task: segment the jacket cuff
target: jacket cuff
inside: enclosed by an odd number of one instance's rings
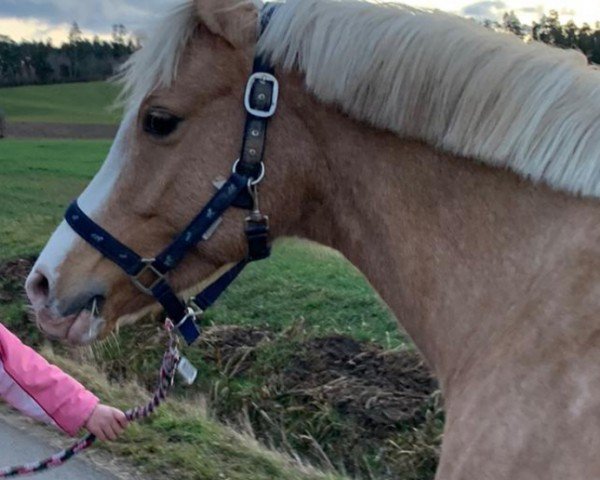
[[[99,402],[99,399],[93,394],[85,389],[76,394],[75,398],[61,406],[59,410],[55,411],[53,417],[58,426],[70,436],[76,436],[84,426]]]

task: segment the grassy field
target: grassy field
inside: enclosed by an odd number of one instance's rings
[[[288,240],[276,246],[272,259],[251,265],[216,309],[211,312],[210,319],[215,324],[256,325],[263,322],[266,327],[280,330],[289,326],[298,318],[303,317],[307,326],[319,333],[334,332],[350,335],[361,340],[372,340],[390,348],[404,344],[394,320],[358,272],[336,252]],[[0,146],[0,206],[0,258],[30,257],[40,251],[52,231],[58,224],[66,207],[84,187],[99,167],[109,148],[109,141],[42,141],[6,140]]]
[[[58,225],[63,209],[87,184],[105,156],[110,145],[109,141],[56,141],[34,142],[23,140],[3,140],[0,145],[0,258],[24,257],[37,254],[44,245],[49,233]]]
[[[117,124],[121,113],[114,111],[110,108],[119,90],[118,86],[104,82],[93,82],[91,83],[82,83],[4,88],[0,88],[0,109],[4,110],[9,121],[14,122],[76,123],[81,124]]]
[[[174,397],[152,420],[132,427],[120,442],[105,446],[150,473],[188,479],[289,479],[346,478],[424,480],[433,479],[444,421],[437,392],[413,347],[362,275],[337,252],[301,240],[285,239],[276,243],[271,259],[251,265],[204,319],[205,333],[203,340],[185,353],[202,371],[198,382],[191,388],[176,386]],[[23,274],[62,218],[65,207],[88,183],[108,152],[110,141],[4,140],[0,142],[0,320],[96,391],[104,401],[126,407],[137,404],[144,387],[152,388],[163,341],[152,317],[121,330],[118,335],[85,349],[71,349],[49,344],[29,321],[22,290],[22,279],[6,273],[19,264]],[[107,109],[117,95],[117,87],[103,83],[0,89],[0,107],[7,111],[10,121],[114,124],[119,118]]]
[[[175,478],[183,480],[273,480],[277,479],[296,480],[348,480],[343,475],[322,472],[307,465],[302,465],[288,456],[260,445],[251,435],[239,433],[211,419],[200,403],[199,398],[180,399],[168,402],[146,421],[133,424],[117,442],[109,444],[97,444],[98,447],[107,449],[127,459],[156,478]],[[134,383],[121,383],[117,386],[106,381],[94,367],[70,360],[47,348],[42,352],[50,361],[73,374],[105,402],[124,408],[139,404],[143,398],[147,398],[147,393]]]
[[[305,479],[342,479],[339,475],[321,473],[315,469],[300,465],[289,457],[262,447],[250,436],[240,434],[209,418],[198,402],[199,396],[183,391],[178,401],[172,401],[149,421],[132,427],[119,443],[103,446],[131,460],[154,475],[164,472],[186,479],[272,479],[276,478]],[[79,193],[99,166],[109,147],[109,142],[75,141],[3,141],[0,145],[0,255],[0,261],[20,257],[29,257],[36,254],[60,219],[65,206]],[[96,359],[107,361],[101,352],[124,359],[122,349],[135,350],[135,345],[127,345],[127,338],[133,339],[134,332],[125,332],[125,341],[114,351],[104,345],[93,349],[69,351],[58,345],[53,350],[46,347],[45,354],[95,391],[105,401],[125,408],[138,403],[146,394],[132,383],[109,384],[92,365]],[[26,317],[23,299],[18,295],[9,302],[0,300],[0,319],[29,343],[41,347],[45,342],[33,326],[24,322]],[[154,376],[160,355],[160,347],[148,354],[141,364],[147,367],[149,376]],[[87,358],[89,366],[82,366],[81,355]],[[156,330],[152,328],[151,336],[156,337]],[[0,288],[6,280],[0,279]],[[68,358],[78,358],[76,363]]]
[[[318,396],[309,401],[304,397],[292,398],[282,387],[288,365],[316,339],[338,335],[379,344],[392,353],[412,348],[399,331],[394,319],[359,273],[339,253],[305,242],[289,239],[276,243],[272,259],[252,265],[206,317],[206,324],[217,326],[238,325],[242,339],[258,331],[267,333],[270,341],[240,348],[243,355],[227,361],[206,359],[215,346],[209,342],[185,352],[202,370],[201,380],[191,389],[177,388],[176,400],[151,421],[132,428],[123,441],[108,447],[154,473],[176,468],[182,478],[215,479],[222,472],[224,478],[239,479],[286,478],[325,478],[325,474],[299,467],[289,459],[298,454],[322,468],[346,469],[348,457],[358,457],[354,472],[372,478],[396,478],[425,480],[432,477],[443,419],[437,404],[425,405],[418,424],[399,422],[397,433],[388,433],[385,440],[364,437],[364,428],[353,418],[344,416]],[[0,264],[5,260],[35,256],[59,221],[66,206],[82,189],[99,167],[109,148],[108,141],[40,141],[8,140],[0,142]],[[103,399],[126,407],[136,402],[134,382],[152,386],[162,343],[154,322],[148,321],[121,330],[120,335],[86,350],[69,351],[57,346],[47,353],[100,392]],[[33,345],[46,344],[34,327],[25,323],[25,306],[21,297],[2,302],[3,282],[0,278],[0,319]],[[260,447],[253,438],[241,436],[206,416],[199,404],[205,405],[213,415],[251,431],[253,435],[286,452],[284,456]],[[107,375],[119,384],[111,384],[102,379]],[[244,363],[244,374],[234,373]],[[7,288],[18,292],[19,285]],[[311,356],[301,361],[314,361]]]

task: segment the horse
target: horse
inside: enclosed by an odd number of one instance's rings
[[[269,215],[272,237],[299,236],[337,249],[359,268],[410,335],[438,379],[444,396],[446,420],[437,480],[600,479],[600,322],[600,205],[600,73],[579,53],[525,42],[446,13],[350,0],[288,0],[273,13],[266,29],[259,35],[260,2],[232,0],[187,0],[154,26],[141,50],[134,54],[123,70],[125,117],[104,165],[79,199],[80,210],[126,245],[149,257],[170,242],[215,192],[215,179],[227,175],[238,153],[244,120],[243,95],[256,50],[271,62],[280,85],[277,113],[271,121],[266,146],[266,174],[260,186],[260,206]],[[139,317],[154,305],[119,268],[62,222],[47,243],[25,284],[41,330],[51,337],[86,344]],[[169,277],[174,290],[182,293],[245,255],[244,211],[230,208],[209,240],[198,243]]]

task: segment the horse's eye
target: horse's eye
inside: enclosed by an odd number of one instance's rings
[[[163,109],[151,109],[146,114],[143,121],[143,128],[145,132],[157,137],[165,137],[173,133],[177,128],[182,119],[182,118],[176,116]]]

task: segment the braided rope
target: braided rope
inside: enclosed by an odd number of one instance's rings
[[[138,421],[151,415],[155,410],[165,399],[173,383],[180,357],[178,347],[178,339],[173,332],[173,323],[168,319],[165,323],[165,328],[169,336],[167,347],[162,360],[157,387],[152,398],[147,404],[127,410],[125,414],[129,421]],[[0,468],[0,478],[6,478],[29,475],[61,466],[70,459],[90,447],[96,440],[96,436],[90,433],[73,444],[68,448],[57,453],[43,460],[19,466]]]

